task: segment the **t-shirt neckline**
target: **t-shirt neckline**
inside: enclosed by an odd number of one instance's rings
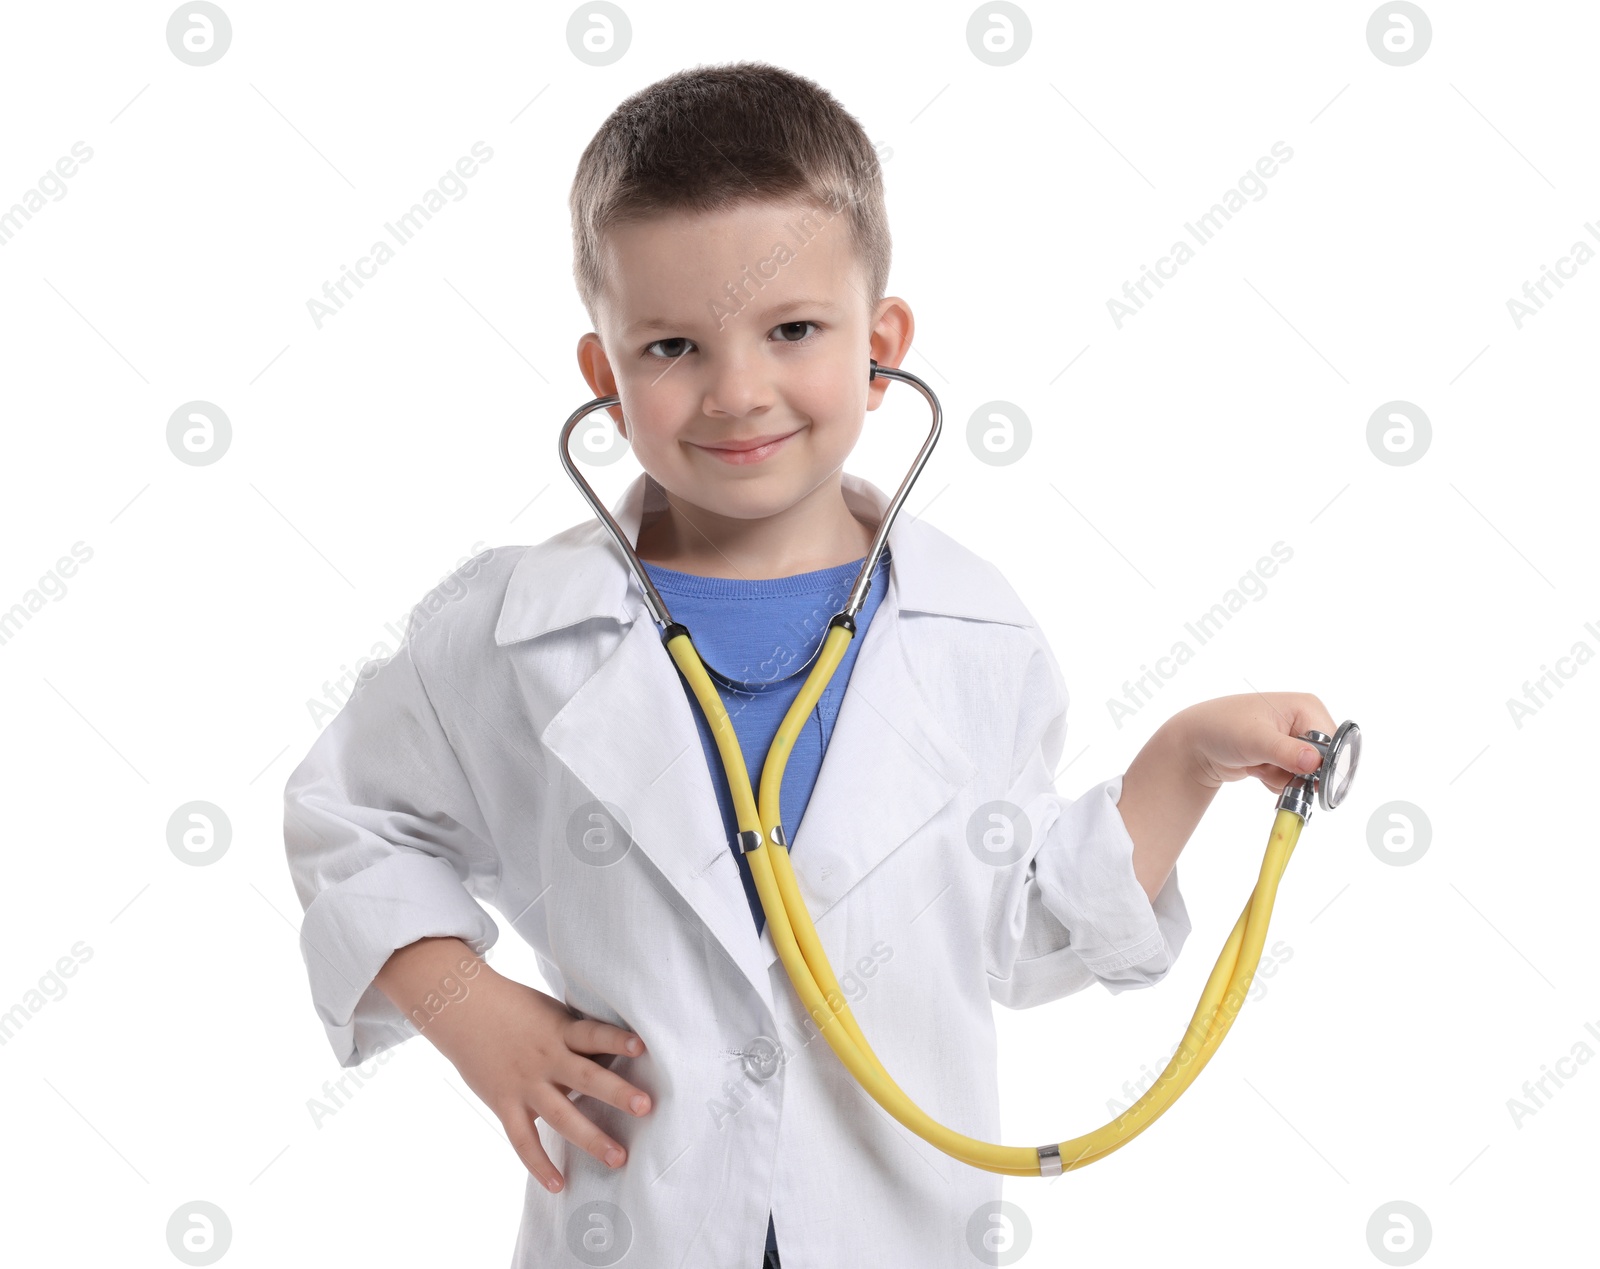
[[[694,574],[646,561],[641,561],[658,590],[688,597],[736,598],[755,599],[831,592],[852,585],[866,559],[865,555],[851,562],[783,577],[759,579],[725,578]],[[886,544],[877,564],[880,571],[891,557]]]

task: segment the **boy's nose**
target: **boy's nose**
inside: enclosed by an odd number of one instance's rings
[[[707,388],[704,403],[704,411],[709,417],[742,418],[757,414],[771,405],[773,396],[770,383],[758,371],[730,369],[717,373]]]

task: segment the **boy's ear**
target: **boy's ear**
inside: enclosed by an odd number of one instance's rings
[[[616,382],[601,340],[596,332],[590,331],[581,336],[577,348],[577,357],[580,370],[596,397],[614,395],[618,393]],[[620,404],[608,407],[607,412],[626,438]]]
[[[911,345],[914,333],[914,316],[908,303],[899,297],[890,296],[881,300],[869,338],[869,356],[883,366],[898,368]],[[867,410],[877,409],[890,385],[887,378],[874,378],[869,385]]]

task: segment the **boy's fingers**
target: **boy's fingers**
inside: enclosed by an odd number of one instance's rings
[[[1302,774],[1315,770],[1321,763],[1321,756],[1317,749],[1299,738],[1283,737],[1278,740],[1276,762],[1282,767],[1289,771]]]
[[[648,1094],[596,1061],[578,1054],[571,1054],[571,1063],[563,1063],[560,1077],[580,1093],[637,1116],[647,1113],[652,1105]]]
[[[519,1108],[508,1116],[504,1122],[508,1138],[517,1154],[528,1170],[548,1191],[557,1192],[561,1184],[560,1174],[550,1160],[542,1145],[532,1118]]]
[[[532,1106],[562,1137],[591,1155],[609,1168],[616,1169],[626,1160],[626,1152],[622,1146],[611,1139],[578,1110],[568,1098],[557,1091],[557,1086],[547,1085],[546,1090]]]
[[[634,1033],[596,1019],[580,1019],[573,1022],[568,1029],[567,1038],[568,1047],[576,1052],[589,1053],[601,1052],[629,1056],[640,1056],[644,1051],[643,1041]]]

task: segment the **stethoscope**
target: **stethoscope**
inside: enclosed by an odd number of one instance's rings
[[[1105,1157],[1147,1128],[1189,1087],[1225,1037],[1252,984],[1266,936],[1279,881],[1316,800],[1329,811],[1343,802],[1360,758],[1361,732],[1352,720],[1340,724],[1332,737],[1314,729],[1301,735],[1323,755],[1316,771],[1293,776],[1283,789],[1257,882],[1222,950],[1176,1052],[1150,1089],[1114,1120],[1083,1136],[1036,1147],[1007,1147],[966,1136],[939,1124],[913,1103],[889,1075],[862,1034],[829,963],[798,888],[780,818],[781,782],[793,745],[847,650],[893,521],[941,433],[942,411],[935,394],[916,375],[870,361],[869,378],[899,379],[917,388],[932,408],[932,428],[912,466],[890,502],[843,609],[835,615],[809,664],[810,672],[777,733],[762,767],[759,801],[754,797],[739,741],[714,680],[739,691],[760,689],[709,668],[696,651],[687,627],[675,621],[625,535],[571,460],[567,440],[578,422],[596,410],[620,404],[617,394],[593,399],[569,416],[557,441],[561,463],[623,553],[667,649],[704,711],[728,778],[738,824],[737,849],[747,858],[774,944],[796,992],[829,1045],[859,1083],[895,1119],[944,1152],[972,1166],[1007,1175],[1054,1176]]]

